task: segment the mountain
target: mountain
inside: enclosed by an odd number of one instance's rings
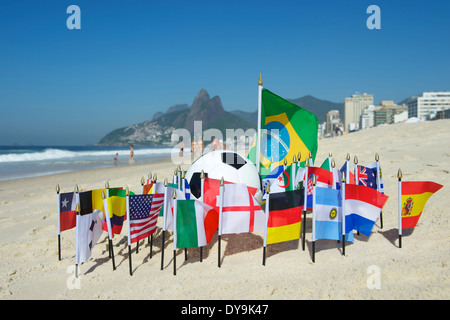
[[[201,89],[195,98],[191,106],[187,104],[179,104],[169,107],[165,113],[159,112],[154,114],[152,119],[130,126],[121,128],[114,130],[103,137],[98,143],[98,145],[126,145],[131,144],[140,145],[159,146],[170,143],[173,131],[180,128],[187,129],[193,137],[194,131],[194,121],[201,121],[202,125],[201,130],[204,131],[211,128],[215,128],[221,131],[224,139],[226,138],[226,129],[242,129],[245,131],[250,128],[256,129],[257,119],[257,111],[251,112],[236,110],[229,112],[225,111],[219,96],[211,98],[205,89]],[[320,123],[325,122],[326,113],[331,110],[339,110],[342,119],[343,116],[343,103],[337,103],[319,99],[309,95],[294,99],[286,99],[289,101],[315,114],[318,118]]]
[[[319,99],[314,97],[310,95],[308,95],[295,99],[286,99],[289,101],[313,113],[317,116],[320,124],[326,121],[326,113],[332,110],[338,110],[341,118],[343,119],[344,114],[343,113],[344,109],[343,107],[343,103],[337,103]]]
[[[286,100],[303,108],[313,113],[317,116],[320,124],[326,121],[326,113],[332,110],[339,110],[341,119],[343,116],[343,103],[337,103],[319,99],[314,97],[310,95],[307,95],[302,97],[294,99],[286,99]],[[246,112],[238,110],[235,110],[230,112],[252,123],[257,123],[257,116],[258,118],[257,110],[253,112]]]
[[[157,146],[162,145],[171,141],[172,132],[176,129],[182,128],[188,130],[193,137],[194,131],[194,121],[201,121],[202,125],[202,131],[212,128],[220,130],[224,139],[226,136],[226,129],[242,129],[245,131],[250,128],[256,128],[256,122],[251,123],[230,112],[225,111],[218,96],[211,98],[205,89],[201,89],[195,98],[191,106],[183,105],[176,105],[168,109],[166,113],[156,113],[152,120],[148,120],[134,125],[114,130],[103,137],[98,143],[98,145],[125,145],[129,144]]]

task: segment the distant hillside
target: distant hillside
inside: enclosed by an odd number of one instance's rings
[[[193,136],[194,132],[194,121],[202,121],[202,132],[210,128],[215,128],[221,131],[224,138],[226,137],[226,129],[235,129],[242,128],[244,131],[250,128],[256,128],[256,122],[251,123],[230,112],[225,111],[218,96],[211,98],[205,89],[201,89],[195,98],[191,106],[183,105],[177,105],[171,108],[165,113],[159,113],[155,114],[152,120],[145,121],[131,126],[117,129],[109,133],[98,142],[99,145],[123,145],[130,144],[155,146],[170,142],[172,132],[176,129],[182,128],[187,129]]]
[[[257,121],[257,111],[251,112],[247,112],[239,110],[228,112],[224,110],[219,95],[211,98],[205,89],[201,89],[195,98],[191,106],[187,104],[178,104],[168,108],[166,112],[158,112],[154,114],[152,119],[130,126],[116,129],[104,136],[98,143],[98,145],[125,145],[129,144],[159,146],[165,144],[170,143],[172,133],[175,129],[182,128],[189,130],[191,137],[194,133],[194,121],[202,121],[202,131],[212,128],[220,129],[224,138],[226,137],[226,129],[243,129],[244,131],[250,128],[256,129]],[[320,123],[325,122],[326,113],[331,110],[339,110],[342,119],[343,116],[343,103],[336,103],[319,99],[308,95],[295,99],[286,99],[289,101],[315,114],[318,118]]]
[[[313,113],[317,116],[320,124],[326,121],[326,113],[332,110],[339,110],[340,116],[343,119],[343,103],[337,103],[319,99],[314,97],[310,95],[307,95],[302,97],[294,99],[285,99],[290,102],[295,104]],[[237,110],[235,110],[230,112],[252,123],[257,123],[257,116],[258,118],[257,110],[253,112],[248,112]]]

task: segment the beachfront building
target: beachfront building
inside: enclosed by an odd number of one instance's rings
[[[412,97],[408,103],[408,118],[415,117],[424,120],[428,120],[432,119],[436,117],[438,111],[445,110],[450,108],[450,92],[423,92],[421,95]]]
[[[367,129],[372,127],[381,125],[386,124],[391,124],[401,122],[407,119],[408,106],[404,104],[402,105],[397,105],[391,100],[382,100],[379,106],[371,105],[365,108],[362,112],[360,120],[360,129]]]
[[[368,106],[374,104],[373,95],[364,93],[365,94],[358,94],[358,93],[344,99],[344,130],[348,132],[360,129],[360,118],[364,109]]]
[[[402,105],[397,105],[391,100],[382,100],[380,104],[376,109],[374,113],[374,125],[377,126],[383,124],[391,124],[396,123],[395,116],[404,112],[408,111],[408,106],[404,104]]]
[[[325,134],[329,134],[332,135],[337,127],[339,126],[340,121],[340,117],[339,110],[330,110],[326,115],[326,125]]]
[[[374,122],[375,116],[376,106],[372,105],[368,105],[362,112],[360,119],[360,128],[361,130],[368,129],[374,127],[375,121]]]

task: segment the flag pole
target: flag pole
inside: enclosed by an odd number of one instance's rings
[[[262,86],[263,84],[262,75],[260,74],[258,82],[258,121],[257,125],[256,156],[256,164],[258,173],[260,174],[260,162],[261,142],[261,125],[262,97],[262,91],[263,87]]]
[[[107,186],[106,191],[108,193],[106,196],[103,190],[102,191],[103,207],[104,205],[106,224],[107,222],[108,235],[108,239],[109,255],[112,260],[113,270],[117,269],[116,268],[115,265],[114,250],[113,252],[112,235],[111,224],[109,212],[109,208],[107,202],[107,196],[109,196],[109,185],[105,185]]]
[[[203,170],[202,170],[200,175],[201,183],[201,193],[200,198],[201,196],[201,201],[204,202],[204,184],[205,174]],[[202,262],[203,258],[203,247],[200,247],[200,262]]]
[[[78,268],[79,254],[78,249],[79,235],[79,215],[81,210],[80,207],[79,190],[78,185],[75,185],[74,192],[75,192],[76,202],[76,234],[75,251],[76,249],[75,258],[75,277],[78,278]]]
[[[270,183],[267,183],[266,189],[267,199],[266,197],[265,210],[265,228],[264,233],[263,252],[263,266],[265,266],[266,256],[267,238],[267,234],[269,215],[269,208],[270,188]]]
[[[303,185],[304,189],[304,196],[303,213],[303,217],[302,226],[303,230],[302,241],[302,250],[305,251],[305,244],[306,238],[305,240],[306,234],[306,221],[307,201],[307,195],[308,173],[309,161],[308,157],[306,157],[305,164],[305,176]]]
[[[77,225],[76,238],[76,252],[75,261],[75,277],[78,278],[78,270],[79,254],[78,245],[79,237],[78,235],[79,229]],[[80,210],[80,205],[81,204],[77,203],[76,208],[77,221],[79,220],[78,218],[80,214],[81,208]]]
[[[176,275],[176,259],[177,239],[177,228],[176,224],[177,220],[177,197],[176,190],[174,190],[172,196],[174,200],[174,206],[173,210],[174,214],[173,215],[173,275]]]
[[[377,186],[377,190],[379,193],[381,188],[380,181],[381,177],[381,173],[379,159],[379,155],[377,152],[375,156],[376,164],[376,168],[377,166],[376,173],[377,177],[376,180]],[[380,216],[380,227],[382,230],[383,226],[383,220],[382,211],[381,209]]]
[[[354,157],[354,179],[355,185],[358,185],[359,183],[358,166],[358,159],[356,155]],[[357,235],[360,235],[360,233],[358,229],[357,231]]]
[[[313,187],[313,202],[312,206],[313,208],[312,231],[312,262],[315,263],[315,241],[316,233],[315,235],[316,229],[315,231],[316,223],[316,212],[315,208],[316,198],[316,177],[314,174],[312,179]]]
[[[342,186],[341,197],[342,217],[342,255],[346,256],[345,255],[345,187],[346,179],[344,171],[342,174]]]
[[[399,244],[399,248],[403,247],[402,246],[402,180],[402,172],[400,168],[398,171],[397,178],[398,176],[398,223],[399,227],[398,228]]]
[[[168,203],[168,197],[167,193],[168,189],[168,180],[167,177],[164,181],[165,190],[164,193],[164,199],[163,218],[162,238],[161,253],[161,270],[163,270],[164,256],[165,233],[166,229],[166,222]]]
[[[129,196],[130,194],[128,186],[127,186],[125,190],[126,198],[126,213],[127,217],[128,235],[128,240],[127,238],[128,243],[128,247],[129,263],[129,271],[131,277],[133,275],[132,268],[132,264],[131,245],[131,236],[130,223],[130,219],[129,200]]]
[[[57,218],[58,236],[58,260],[61,261],[61,239],[60,232],[61,234],[60,227],[60,188],[59,184],[56,185],[57,203]]]
[[[181,189],[186,199],[186,195],[185,180],[185,175],[184,171],[181,171],[180,178],[181,176]],[[184,248],[185,262],[187,259],[187,248]]]
[[[219,217],[218,236],[218,266],[220,269],[221,265],[220,261],[221,257],[221,244],[222,224],[223,204],[224,183],[224,179],[222,176],[220,183],[220,194],[219,199],[220,203],[219,210]]]

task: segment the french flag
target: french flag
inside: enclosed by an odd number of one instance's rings
[[[345,233],[355,230],[369,237],[371,234],[373,226],[380,215],[381,211],[387,200],[389,197],[374,189],[362,185],[346,184],[345,187],[345,201],[344,205],[345,225]]]

